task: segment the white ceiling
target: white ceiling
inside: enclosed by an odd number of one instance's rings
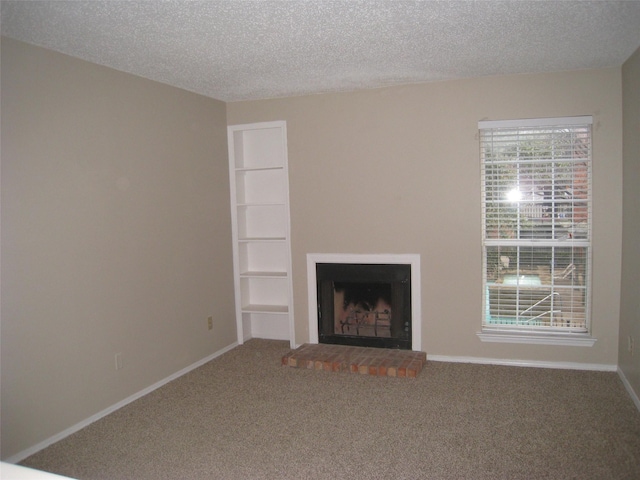
[[[483,1],[326,0],[304,1],[244,0],[166,1],[1,1],[1,33],[3,35],[221,100],[234,101],[353,90],[403,84],[483,76],[612,67],[619,67],[640,45],[640,0],[626,1],[531,1],[527,0]]]

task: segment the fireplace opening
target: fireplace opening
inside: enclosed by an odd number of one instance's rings
[[[316,263],[316,277],[318,308],[318,341],[322,343],[412,350],[411,318],[411,264],[374,264]]]

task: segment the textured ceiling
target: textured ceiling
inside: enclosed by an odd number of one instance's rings
[[[620,66],[640,45],[640,1],[414,1],[392,0],[346,1],[325,0],[307,1],[240,0],[172,1],[1,1],[1,33],[6,36],[225,101],[231,101],[300,95],[491,75],[530,73]]]

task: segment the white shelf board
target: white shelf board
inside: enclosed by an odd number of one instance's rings
[[[239,167],[234,170],[237,172],[251,172],[255,171],[276,170],[280,170],[284,169],[284,166],[280,165],[272,165],[272,166],[250,167]]]
[[[271,203],[239,203],[238,202],[237,207],[241,208],[243,207],[247,208],[252,207],[268,207],[279,206],[283,206],[287,205],[285,203],[277,202],[273,202]]]
[[[252,237],[250,238],[239,238],[238,241],[241,242],[283,242],[287,239],[284,237]]]
[[[288,313],[288,306],[284,305],[258,305],[252,304],[250,305],[246,305],[242,307],[242,312],[249,313],[265,313],[284,314]]]
[[[266,278],[287,278],[287,272],[265,271],[248,271],[240,273],[240,277],[247,278],[255,277]]]

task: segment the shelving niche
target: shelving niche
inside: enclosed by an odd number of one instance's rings
[[[294,347],[291,268],[286,121],[228,126],[232,226],[233,232],[234,272],[238,342],[242,343],[249,338],[261,338],[289,340]]]

